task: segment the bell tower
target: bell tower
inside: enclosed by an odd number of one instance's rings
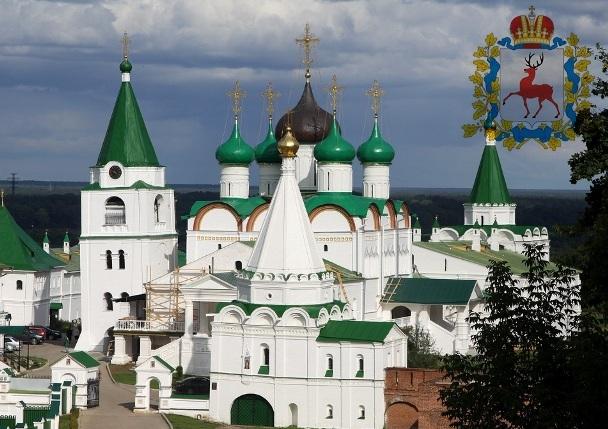
[[[81,234],[80,241],[82,305],[82,332],[76,346],[76,350],[99,351],[103,350],[108,329],[114,326],[117,320],[128,315],[121,312],[119,307],[113,305],[114,299],[125,293],[130,296],[144,293],[144,282],[173,270],[176,266],[177,240],[175,225],[174,191],[166,186],[165,169],[159,163],[131,85],[132,66],[128,59],[128,40],[126,32],[123,38],[123,60],[120,66],[122,82],[97,162],[90,170],[90,182],[81,192]]]

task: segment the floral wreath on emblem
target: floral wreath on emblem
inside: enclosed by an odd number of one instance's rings
[[[559,47],[564,49],[564,116],[554,121],[543,121],[535,128],[528,128],[526,122],[514,122],[497,118],[499,114],[500,94],[500,78],[498,74],[501,66],[499,62],[501,47],[513,50],[527,47],[512,44],[512,37],[506,37],[499,40],[492,32],[485,37],[485,46],[479,46],[473,54],[476,71],[468,78],[474,84],[473,120],[477,122],[463,125],[464,137],[471,137],[484,130],[484,125],[494,122],[496,129],[496,140],[501,141],[504,147],[509,150],[522,148],[528,140],[534,140],[546,149],[556,150],[565,141],[575,140],[574,126],[577,112],[592,107],[588,99],[591,95],[590,86],[595,77],[587,70],[591,62],[592,51],[588,47],[579,45],[579,37],[573,33],[564,40],[557,36],[553,38],[551,43],[538,46],[543,49],[552,50]],[[535,24],[532,7],[529,19]],[[529,18],[524,15],[515,19]],[[537,18],[543,18],[540,14]]]

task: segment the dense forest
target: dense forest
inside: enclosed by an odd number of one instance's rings
[[[80,195],[74,189],[64,193],[37,192],[23,185],[18,187],[14,196],[10,195],[5,196],[5,203],[18,223],[37,241],[41,243],[46,229],[53,247],[60,247],[66,230],[73,244],[77,243],[80,232]],[[585,208],[584,192],[568,191],[513,191],[513,197],[517,203],[517,223],[521,225],[544,225],[550,229],[552,259],[572,265],[577,265],[571,251],[580,241],[579,237],[569,235],[568,232],[581,216]],[[441,225],[455,225],[463,222],[463,203],[469,199],[466,191],[444,190],[421,190],[395,189],[393,197],[407,201],[411,211],[419,216],[423,229],[423,234],[428,237],[433,219],[437,215]],[[179,192],[180,187],[176,187],[176,213],[180,248],[185,250],[185,236],[186,222],[180,217],[188,213],[193,203],[198,200],[216,199],[218,195],[215,190],[189,191],[195,187],[191,186],[184,192]],[[210,189],[206,185],[201,189]]]

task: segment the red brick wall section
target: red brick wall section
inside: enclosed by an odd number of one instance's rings
[[[449,419],[441,415],[444,409],[439,398],[439,390],[447,383],[443,379],[444,373],[438,370],[407,368],[386,368],[385,373],[385,396],[386,412],[385,417],[386,429],[449,429]]]

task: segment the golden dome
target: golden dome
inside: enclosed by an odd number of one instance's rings
[[[282,157],[295,157],[298,151],[299,147],[299,143],[293,135],[291,131],[291,127],[288,126],[285,133],[279,141],[278,140],[277,147],[279,152]]]

